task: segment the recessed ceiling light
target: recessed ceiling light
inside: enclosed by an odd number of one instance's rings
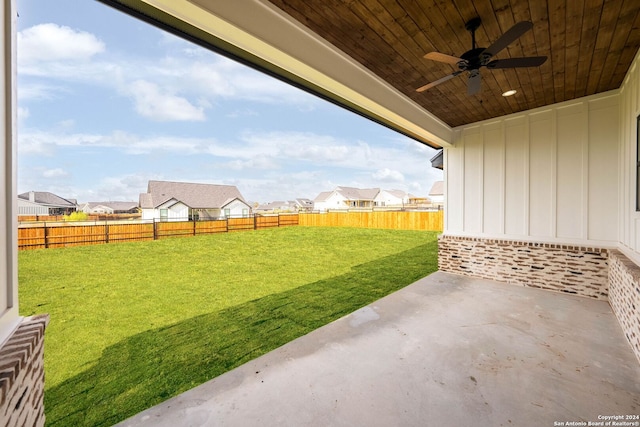
[[[517,91],[512,89],[513,90],[509,90],[503,93],[502,96],[505,97],[511,96],[517,93]]]

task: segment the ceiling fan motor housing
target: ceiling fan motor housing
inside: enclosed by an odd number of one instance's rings
[[[465,52],[460,58],[463,60],[457,63],[458,68],[464,71],[478,69],[482,66],[486,65],[489,58],[489,55],[482,55],[486,48],[475,48]]]

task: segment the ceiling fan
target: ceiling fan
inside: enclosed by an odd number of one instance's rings
[[[416,89],[417,92],[422,92],[451,79],[465,72],[469,72],[467,91],[468,95],[474,95],[480,91],[481,83],[480,67],[486,67],[490,69],[534,67],[542,65],[546,60],[546,56],[508,58],[491,60],[491,58],[532,28],[533,24],[527,21],[518,22],[506,32],[488,48],[476,47],[475,32],[481,23],[481,18],[474,18],[466,23],[465,28],[472,33],[472,49],[457,57],[437,52],[431,52],[424,55],[425,58],[458,66],[459,70],[442,78]]]

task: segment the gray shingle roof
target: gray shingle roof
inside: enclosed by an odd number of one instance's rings
[[[298,198],[294,201],[301,206],[311,206],[313,205],[313,201],[307,198]]]
[[[331,191],[327,191],[325,192],[321,192],[314,200],[314,202],[322,202],[327,200],[329,196],[334,192]]]
[[[289,202],[281,201],[272,201],[274,202],[270,202],[259,205],[257,209],[265,211],[269,210],[280,209],[284,207],[288,208],[291,207]]]
[[[34,192],[34,201],[39,204],[44,205],[55,207],[76,207],[76,204],[75,200],[72,201],[61,197],[49,192],[38,192]],[[26,192],[18,195],[18,197],[25,200],[29,200],[30,192]]]
[[[346,198],[350,200],[374,200],[377,195],[381,190],[378,188],[362,189],[351,187],[345,187],[339,186],[336,190]]]
[[[401,190],[384,190],[388,193],[398,198],[402,198],[407,197],[407,193]]]
[[[88,208],[92,209],[97,206],[104,206],[112,209],[115,211],[127,211],[138,207],[138,203],[134,202],[116,201],[109,201],[107,202],[87,202]]]
[[[435,181],[429,193],[429,195],[434,196],[440,195],[444,195],[444,182],[442,181]]]
[[[139,206],[144,209],[152,209],[154,208],[153,204],[153,200],[151,194],[147,193],[141,193],[139,197]]]
[[[222,208],[234,199],[238,199],[245,203],[246,202],[237,187],[229,185],[206,184],[196,183],[161,181],[149,181],[148,186],[148,192],[140,195],[140,206],[143,208],[154,208],[168,200],[174,198],[193,209],[209,209]]]

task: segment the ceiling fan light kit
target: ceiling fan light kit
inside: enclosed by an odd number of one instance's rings
[[[472,41],[472,48],[458,57],[437,52],[431,52],[424,55],[425,58],[457,66],[459,70],[449,75],[416,89],[417,92],[422,92],[453,78],[464,72],[468,72],[467,94],[473,96],[481,90],[481,79],[480,68],[484,67],[492,69],[535,67],[542,65],[546,60],[547,56],[523,57],[490,60],[497,54],[533,27],[532,22],[522,21],[515,24],[488,48],[476,47],[475,31],[480,27],[481,18],[474,18],[466,23],[465,28],[471,33]]]

